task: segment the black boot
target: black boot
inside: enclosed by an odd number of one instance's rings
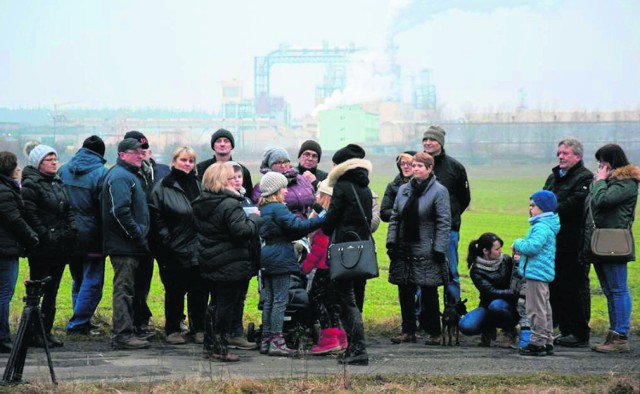
[[[368,354],[365,347],[358,345],[353,346],[348,346],[348,347],[343,356],[343,357],[338,359],[338,363],[342,364],[353,365],[367,366],[369,362]]]

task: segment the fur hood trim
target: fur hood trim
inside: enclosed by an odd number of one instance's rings
[[[629,164],[625,166],[615,169],[612,174],[611,177],[621,180],[628,179],[633,179],[640,183],[640,168],[639,168],[632,164]]]
[[[328,185],[331,187],[335,186],[339,178],[343,176],[347,171],[352,170],[358,168],[362,168],[368,171],[369,175],[371,174],[372,170],[372,164],[369,160],[355,158],[354,159],[350,159],[332,168],[328,175]]]

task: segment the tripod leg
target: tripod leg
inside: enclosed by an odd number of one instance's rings
[[[27,342],[30,338],[33,310],[32,308],[28,306],[24,308],[18,328],[15,341],[7,363],[3,377],[3,384],[19,383],[21,379],[27,352],[28,344]]]
[[[39,308],[36,308],[36,313],[35,315],[36,323],[40,328],[40,332],[42,336],[45,352],[52,381],[52,383],[56,385],[58,384],[56,380],[55,374],[52,361],[48,344],[48,341],[41,314]]]

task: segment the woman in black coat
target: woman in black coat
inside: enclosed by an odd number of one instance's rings
[[[28,250],[28,259],[31,279],[38,280],[50,276],[52,280],[45,287],[41,310],[49,347],[58,347],[63,346],[63,342],[54,337],[51,333],[55,316],[57,293],[64,270],[75,244],[77,232],[74,219],[67,196],[64,192],[61,179],[56,175],[58,168],[57,152],[51,147],[44,145],[38,145],[29,154],[30,165],[23,170],[22,193],[25,205],[25,217],[29,225],[36,231],[40,242],[37,246]],[[38,337],[35,344],[43,345]]]
[[[187,295],[190,334],[196,343],[203,343],[205,327],[204,318],[208,297],[208,293],[201,278],[197,257],[197,235],[191,203],[200,195],[201,187],[195,172],[196,155],[193,149],[185,146],[177,149],[173,152],[170,173],[154,186],[150,196],[149,205],[152,226],[151,235],[152,247],[160,269],[160,276],[165,288],[165,333],[167,343],[176,345],[187,343],[180,327],[184,311],[184,299]]]
[[[359,146],[352,143],[334,153],[333,160],[335,166],[328,175],[329,186],[333,187],[333,194],[322,231],[330,237],[334,235],[336,243],[355,240],[351,232],[356,233],[361,240],[370,239],[370,226],[372,218],[372,193],[368,186],[369,182],[368,176],[372,169],[371,161],[363,160],[366,152]],[[366,350],[363,319],[356,303],[353,284],[353,280],[340,280],[335,282],[335,288],[341,303],[341,321],[347,333],[348,343],[347,349],[343,356],[338,361],[343,364],[368,365],[368,355]],[[366,216],[363,216],[356,198],[359,200]]]
[[[238,306],[244,294],[242,284],[258,273],[260,252],[253,247],[257,244],[259,215],[252,213],[247,217],[242,207],[243,197],[235,190],[233,165],[227,162],[214,164],[207,169],[203,177],[203,193],[193,204],[199,243],[198,253],[201,273],[212,296],[206,315],[206,326],[204,342],[204,350],[206,358],[227,362],[239,361],[238,355],[228,353],[227,349],[234,308]]]
[[[9,326],[9,311],[10,303],[14,293],[19,271],[18,258],[25,255],[25,247],[31,248],[38,243],[37,235],[26,222],[23,217],[24,213],[24,204],[20,192],[19,181],[17,177],[21,170],[18,165],[16,156],[13,152],[2,151],[0,155],[0,353],[7,353],[11,351],[11,342]]]

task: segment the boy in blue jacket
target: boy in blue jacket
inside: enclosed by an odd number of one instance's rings
[[[526,280],[526,311],[531,327],[531,335],[529,344],[519,349],[519,354],[527,356],[538,356],[553,355],[553,329],[552,312],[549,297],[549,283],[555,278],[555,264],[556,236],[560,228],[559,216],[554,212],[557,207],[557,198],[551,191],[541,190],[533,194],[530,198],[529,211],[531,216],[529,220],[531,227],[525,238],[516,239],[512,247],[513,253],[520,253],[519,273]]]

